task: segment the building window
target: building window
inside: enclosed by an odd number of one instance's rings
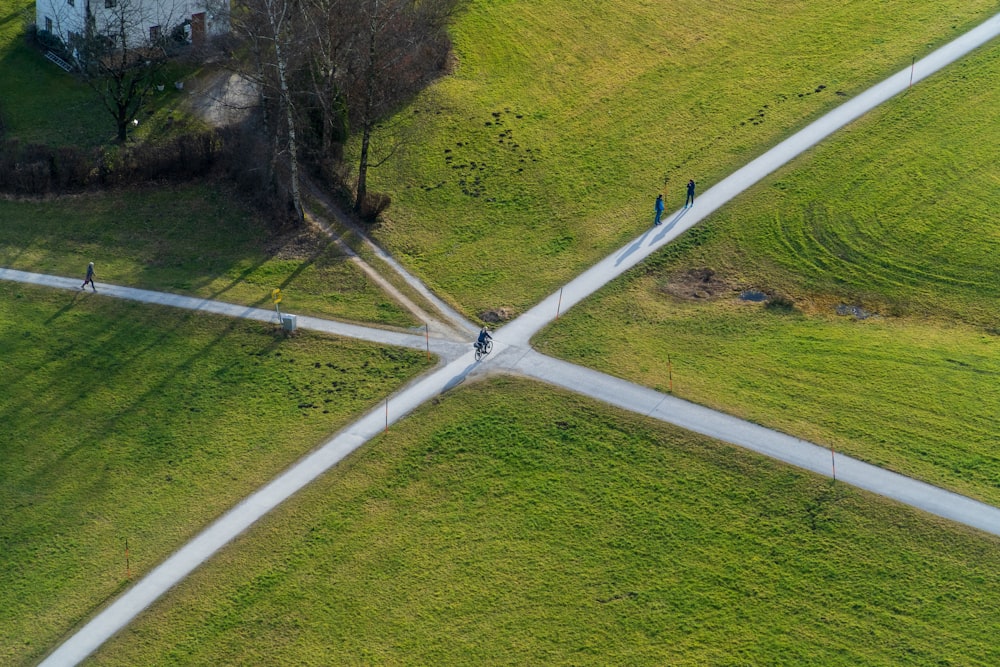
[[[151,26],[149,29],[149,39],[151,43],[157,42],[160,38],[160,26]]]
[[[52,34],[52,30],[53,26],[51,18],[47,17],[45,17],[45,31]]]

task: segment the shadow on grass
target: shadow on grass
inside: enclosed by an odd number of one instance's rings
[[[265,255],[250,264],[222,286],[199,293],[199,290],[204,289],[227,273],[226,268],[213,272],[199,272],[198,276],[185,285],[174,280],[171,291],[180,294],[213,300],[220,299],[239,285],[254,286],[248,280],[274,257]],[[261,296],[256,299],[247,300],[246,305],[257,307],[270,303],[272,289],[279,288],[285,290],[309,268],[315,266],[320,259],[334,244],[330,241],[313,249],[302,259],[291,273],[283,277],[272,286],[260,288]],[[136,286],[146,289],[161,290],[171,281],[154,269],[150,269],[142,274]],[[237,257],[228,262],[229,266],[236,264],[243,258]],[[347,259],[346,255],[338,251],[338,256]]]
[[[4,17],[0,18],[0,26],[4,25],[11,22],[19,19],[23,15],[19,12],[14,12]]]
[[[80,295],[80,291],[72,293],[72,298],[58,310],[45,320],[44,324],[49,325],[76,306]]]
[[[134,347],[134,332],[130,327],[119,324],[119,320],[109,316],[103,330],[82,332],[92,340],[104,333],[113,332],[113,336],[100,339],[100,347],[117,351],[111,367],[96,372],[86,368],[75,374],[61,373],[49,385],[61,384],[60,391],[66,398],[58,404],[46,404],[47,411],[57,414],[66,412],[70,406],[81,398],[100,390],[120,376],[135,373],[133,362],[161,346],[175,332],[205,316],[195,312],[177,311],[180,315],[171,327],[161,320],[154,325],[159,333],[150,337],[141,347]],[[176,384],[178,377],[188,377],[195,366],[226,341],[236,329],[247,324],[240,320],[232,319],[211,339],[181,361],[159,372],[162,379],[141,393],[131,396],[123,409],[111,412],[105,420],[91,425],[80,436],[78,443],[60,452],[58,457],[21,482],[29,488],[38,488],[46,479],[72,472],[58,473],[58,469],[68,465],[83,448],[101,447],[101,438],[93,439],[88,434],[115,434],[117,422],[141,414],[148,405],[163,401],[164,390]],[[167,454],[154,450],[151,456],[140,455],[142,443],[137,443],[134,448],[123,454],[123,465],[136,469],[144,459],[159,460]],[[16,418],[23,410],[32,410],[34,403],[32,396],[27,396],[17,405],[8,406],[1,418],[5,420]],[[275,335],[269,343],[256,350],[255,354],[269,354],[280,345],[281,339]],[[175,406],[167,416],[181,411],[184,406]],[[72,302],[61,309],[60,314],[72,306]],[[93,484],[100,484],[101,480],[95,479]],[[154,425],[149,425],[146,430],[152,430]],[[129,350],[125,355],[119,350]]]

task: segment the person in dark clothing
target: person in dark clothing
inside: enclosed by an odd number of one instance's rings
[[[488,341],[492,339],[487,327],[484,326],[481,330],[479,334],[477,342],[477,346],[482,347]]]
[[[695,194],[695,183],[693,180],[689,180],[687,187],[687,191],[685,204],[685,208],[688,208],[689,206],[693,206]]]
[[[90,262],[88,266],[85,279],[80,289],[84,289],[89,282],[94,292],[96,292],[96,286],[94,282],[94,263]]]
[[[654,226],[661,224],[661,217],[664,210],[664,203],[662,194],[659,194],[656,199],[655,204],[655,211]]]

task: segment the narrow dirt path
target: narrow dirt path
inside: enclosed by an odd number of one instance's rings
[[[336,241],[340,240],[326,222],[323,216],[333,217],[338,225],[349,230],[360,238],[362,242],[378,259],[384,263],[403,281],[436,309],[443,322],[413,304],[415,316],[419,310],[423,315],[416,315],[430,324],[433,330],[458,332],[464,340],[470,335],[478,332],[479,327],[466,319],[454,309],[438,297],[417,278],[411,274],[390,255],[371,240],[349,215],[344,212],[330,197],[313,183],[307,181],[304,186],[308,193],[321,207],[323,211],[311,211],[311,215],[319,221],[321,227]],[[385,285],[384,289],[393,291],[388,293],[398,295],[401,304],[413,303],[380,276]],[[363,262],[347,244],[340,242],[342,247],[366,267],[366,271],[378,272],[368,264]]]
[[[332,240],[349,259],[356,266],[396,302],[425,324],[437,335],[458,340],[466,340],[479,329],[445,304],[417,279],[406,271],[363,233],[350,216],[344,213],[328,195],[308,179],[304,179],[303,186],[317,206],[306,208],[307,224],[313,224]],[[221,69],[211,72],[200,79],[191,83],[184,100],[184,106],[206,123],[216,128],[244,121],[257,103],[257,91],[253,84],[234,72]],[[432,314],[409,298],[374,267],[358,255],[340,236],[328,222],[333,218],[341,228],[349,229],[407,284],[437,310],[439,314]]]

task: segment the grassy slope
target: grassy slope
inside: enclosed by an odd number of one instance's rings
[[[900,665],[991,664],[1000,659],[995,640],[1000,628],[1000,542],[732,448],[531,383],[504,379],[453,392],[349,459],[186,581],[98,653],[92,665],[229,664],[672,664]]]
[[[0,420],[5,425],[0,436],[0,664],[30,662],[125,584],[124,540],[128,538],[133,577],[142,574],[204,525],[371,404],[427,366],[425,355],[304,334],[288,340],[268,326],[145,306],[83,294],[69,294],[0,283]]]
[[[672,356],[676,394],[836,447],[876,463],[998,503],[1000,499],[1000,459],[995,448],[1000,426],[1000,271],[997,263],[1000,229],[995,212],[1000,203],[1000,172],[994,154],[999,137],[995,111],[1000,105],[1000,47],[980,52],[888,105],[767,180],[644,267],[563,318],[540,340],[541,349],[666,390],[668,355]],[[710,266],[729,285],[791,294],[806,312],[786,315],[727,299],[711,303],[681,303],[662,292],[687,269]],[[857,304],[890,317],[857,322],[833,315],[836,303]]]
[[[60,275],[81,275],[88,261],[94,261],[99,281],[192,294],[226,301],[270,307],[270,291],[277,287],[284,291],[283,310],[401,326],[412,326],[417,322],[374,285],[324,237],[274,239],[259,217],[223,191],[209,185],[161,187],[83,195],[42,202],[0,201],[0,266]]]
[[[809,119],[867,86],[997,10],[993,0],[916,3],[900,0],[889,2],[767,2],[752,0],[724,6],[690,0],[659,4],[617,0],[538,0],[526,2],[472,0],[454,25],[457,68],[399,115],[417,136],[402,157],[372,172],[372,187],[390,192],[395,201],[378,239],[435,287],[474,314],[499,305],[521,310],[650,223],[653,198],[665,181],[669,207],[681,205],[685,181],[693,177],[705,188]]]

